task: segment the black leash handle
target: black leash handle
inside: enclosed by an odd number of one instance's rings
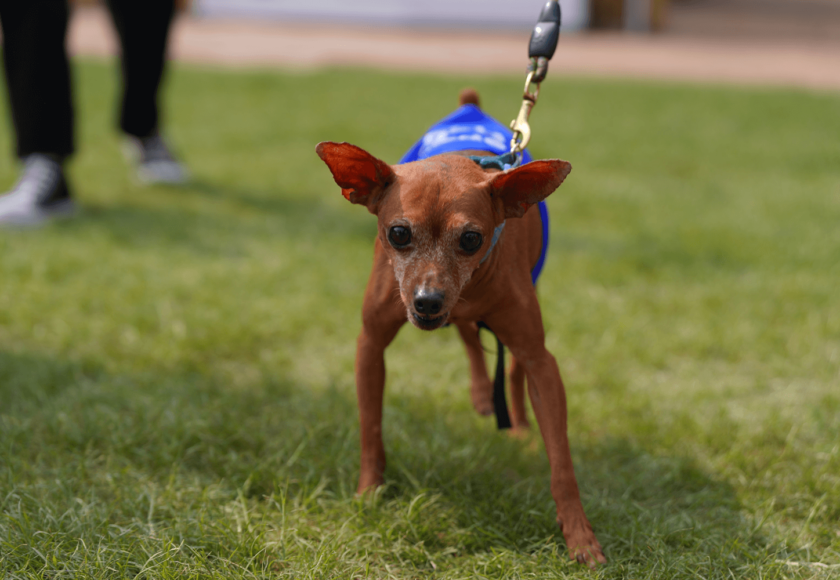
[[[553,56],[559,39],[561,20],[561,9],[557,0],[549,0],[543,8],[541,12],[537,23],[531,35],[529,47],[529,58],[533,58],[544,57],[550,60]]]
[[[559,38],[561,22],[561,10],[558,0],[549,0],[543,8],[531,36],[529,44],[529,56],[531,63],[528,70],[535,73],[532,82],[539,83],[543,81],[548,71],[548,63],[555,53]]]

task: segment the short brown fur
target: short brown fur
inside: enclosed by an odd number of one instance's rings
[[[582,507],[569,449],[565,390],[555,359],[545,348],[541,312],[529,273],[542,252],[540,213],[532,207],[553,192],[571,171],[571,165],[561,160],[539,160],[506,172],[486,171],[461,154],[447,154],[392,167],[352,144],[324,142],[316,148],[349,201],[365,206],[379,218],[374,250],[374,263],[363,301],[362,328],[357,344],[356,379],[361,426],[361,470],[358,488],[359,494],[383,483],[385,453],[382,438],[382,409],[385,378],[384,352],[406,320],[427,331],[451,323],[456,325],[466,347],[472,376],[471,397],[476,410],[485,415],[493,412],[492,389],[478,336],[477,321],[486,322],[513,354],[511,369],[512,419],[515,430],[528,428],[524,405],[524,383],[527,376],[528,392],[544,440],[551,467],[551,491],[557,506],[557,517],[572,558],[593,566],[606,561]],[[388,238],[393,227],[409,228],[412,241],[404,247],[395,247]],[[480,249],[470,254],[460,245],[466,232],[479,233],[483,239]],[[441,316],[429,316],[418,297],[433,296]],[[495,227],[507,220],[499,241],[482,264]]]

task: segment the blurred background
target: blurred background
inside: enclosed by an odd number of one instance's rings
[[[522,71],[527,38],[543,0],[457,0],[416,3],[405,0],[370,0],[348,3],[335,0],[315,4],[284,0],[182,0],[183,19],[177,24],[171,52],[174,58],[185,61],[244,65],[326,66],[335,65],[366,65],[403,69],[515,72]],[[840,88],[840,2],[827,0],[561,0],[565,35],[551,69],[565,73],[789,85],[817,88]],[[83,8],[77,12],[70,35],[70,50],[75,54],[111,55],[115,46],[109,24],[96,0],[76,0]]]
[[[801,35],[808,38],[819,36],[827,39],[840,37],[840,4],[831,0],[561,0],[565,31],[588,29],[621,29],[637,31],[662,31],[716,35],[726,34],[745,35]],[[336,0],[307,5],[291,0],[194,0],[194,11],[205,16],[245,16],[318,21],[374,23],[390,25],[503,28],[529,28],[532,24],[531,13],[538,13],[543,0],[523,0],[516,2],[501,0],[476,0],[411,2],[407,0],[371,0],[349,3]]]

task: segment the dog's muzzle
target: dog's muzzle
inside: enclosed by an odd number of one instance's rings
[[[427,330],[432,330],[442,326],[447,317],[446,313],[440,314],[443,308],[445,297],[444,292],[437,290],[431,290],[424,288],[417,288],[414,293],[413,310],[411,316],[415,324],[422,329]]]
[[[438,328],[443,325],[447,317],[445,314],[437,317],[424,317],[412,312],[411,316],[415,325],[424,330],[433,330]]]

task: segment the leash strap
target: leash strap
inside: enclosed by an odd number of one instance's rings
[[[498,429],[503,430],[511,428],[512,424],[510,418],[506,399],[505,386],[505,357],[504,353],[505,349],[504,345],[501,341],[485,323],[479,321],[478,325],[479,329],[485,329],[491,332],[496,339],[497,345],[497,358],[493,389],[493,394],[494,412],[496,419]]]
[[[505,348],[500,339],[496,335],[497,347],[497,362],[494,380],[494,388],[493,393],[494,407],[497,423],[497,428],[500,430],[508,429],[512,426],[507,406],[505,388]]]

